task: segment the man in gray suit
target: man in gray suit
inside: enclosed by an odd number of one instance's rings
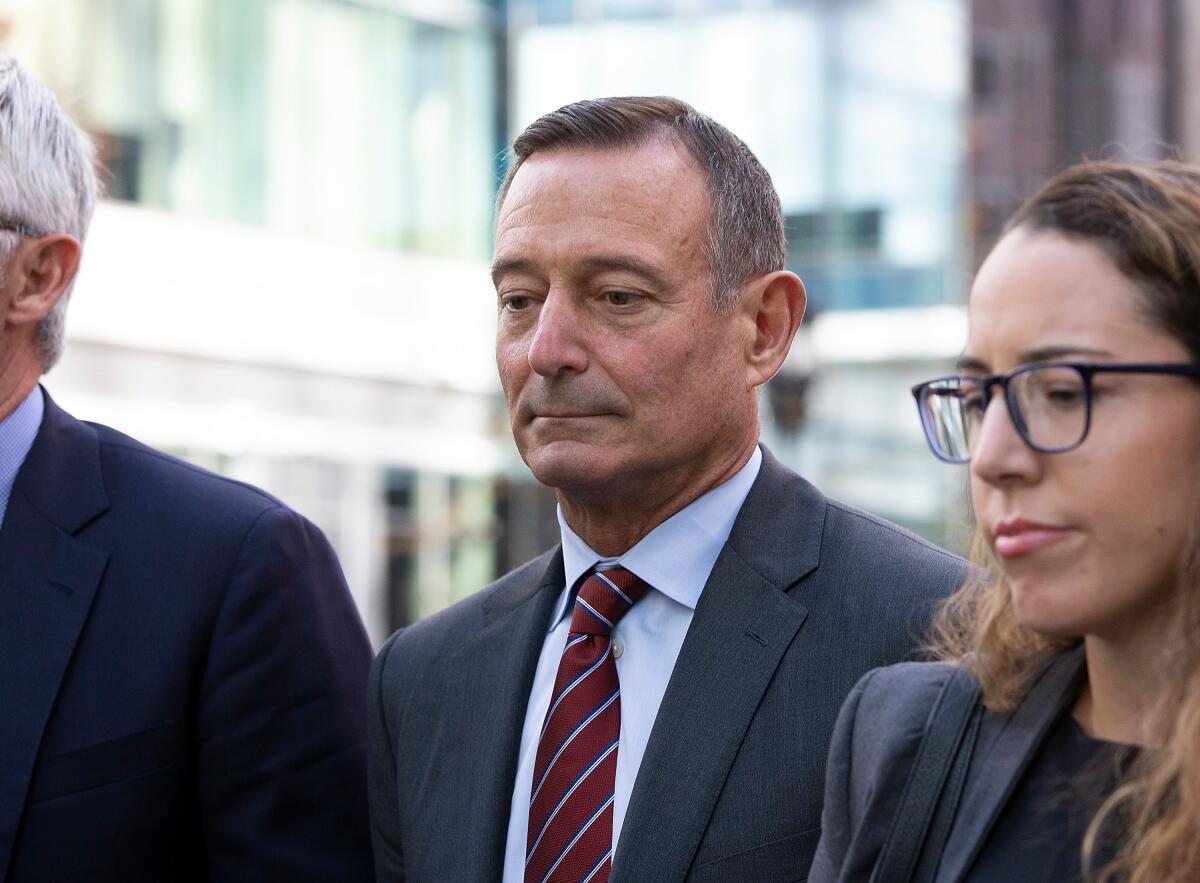
[[[497,361],[517,445],[536,478],[557,490],[562,543],[463,602],[394,635],[376,657],[370,690],[370,787],[377,869],[381,881],[779,881],[804,879],[818,840],[826,752],[839,705],[862,672],[911,655],[933,607],[964,575],[960,560],[877,518],[829,500],[758,446],[757,389],[781,367],[804,312],[804,286],[784,265],[784,219],[769,176],[739,138],[673,98],[625,98],[578,102],[537,120],[517,139],[498,207],[493,275],[498,297]]]

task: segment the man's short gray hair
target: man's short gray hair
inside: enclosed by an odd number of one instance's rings
[[[684,146],[706,176],[711,202],[707,241],[703,247],[710,265],[711,302],[715,311],[724,313],[735,305],[740,289],[750,279],[785,268],[786,240],[781,203],[768,173],[747,146],[728,129],[678,99],[666,97],[619,97],[580,101],[547,114],[530,124],[513,143],[508,170],[496,204],[500,208],[514,176],[524,161],[536,152],[560,149],[617,149],[641,146],[656,137],[669,137]]]
[[[84,242],[98,192],[94,161],[94,148],[89,138],[64,112],[53,94],[8,54],[0,53],[0,215],[6,223],[24,228],[24,232],[45,235],[62,232]],[[66,308],[73,282],[53,309],[36,328],[37,342],[43,353],[46,372],[55,364],[62,352]],[[0,259],[6,259],[19,240],[19,232],[0,231]]]

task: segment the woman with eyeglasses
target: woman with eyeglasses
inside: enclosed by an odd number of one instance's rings
[[[969,335],[956,375],[922,383],[913,390],[928,442],[939,459],[967,467],[976,522],[978,572],[941,610],[934,641],[936,662],[898,665],[865,675],[842,707],[829,758],[822,838],[809,881],[1129,881],[1133,883],[1200,881],[1200,168],[1163,161],[1149,166],[1088,162],[1062,172],[1021,208],[977,274],[969,301]]]

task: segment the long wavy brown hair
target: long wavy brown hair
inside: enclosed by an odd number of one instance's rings
[[[1120,271],[1137,284],[1143,296],[1140,306],[1151,323],[1184,344],[1195,362],[1200,362],[1200,168],[1172,160],[1143,165],[1107,162],[1085,162],[1062,171],[1018,210],[1007,229],[1047,230],[1083,239],[1103,247]],[[1186,576],[1178,592],[1174,634],[1162,636],[1171,658],[1170,677],[1157,717],[1159,746],[1142,751],[1093,818],[1084,840],[1082,861],[1088,877],[1102,883],[1119,880],[1131,883],[1193,883],[1200,880],[1200,507],[1198,503],[1194,548],[1181,571]],[[1021,625],[1015,616],[1010,588],[981,533],[977,532],[971,553],[984,575],[969,581],[944,604],[935,623],[933,653],[939,659],[961,661],[971,653],[971,666],[981,683],[984,704],[992,710],[1008,714],[1022,701],[1034,676],[1053,655],[1065,652],[1081,640],[1043,636]],[[1119,843],[1115,858],[1102,868],[1093,868],[1100,838]]]

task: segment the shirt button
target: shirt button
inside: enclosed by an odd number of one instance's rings
[[[618,638],[613,640],[612,645],[612,651],[614,658],[620,658],[624,650],[624,643]]]

